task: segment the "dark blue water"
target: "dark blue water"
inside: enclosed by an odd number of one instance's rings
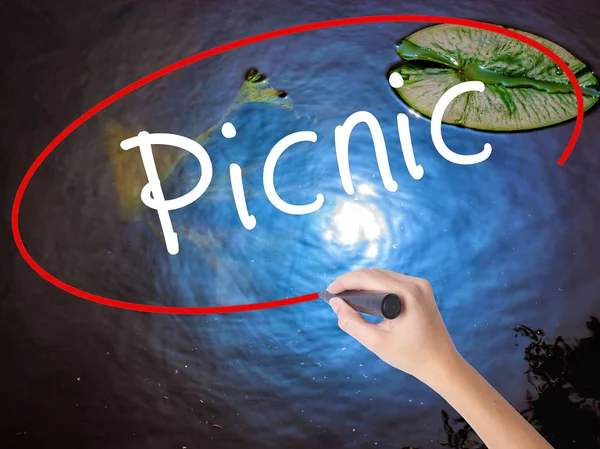
[[[488,141],[494,149],[489,160],[474,166],[457,166],[443,159],[432,145],[428,121],[401,103],[387,83],[386,71],[399,61],[394,43],[425,24],[395,23],[329,29],[290,36],[238,49],[192,65],[144,87],[98,114],[60,145],[34,177],[22,203],[22,239],[34,258],[53,275],[85,291],[131,302],[179,306],[211,306],[250,303],[305,294],[323,289],[338,275],[362,266],[377,266],[431,280],[443,317],[459,350],[519,411],[528,407],[525,348],[527,340],[514,338],[513,328],[521,324],[544,329],[547,339],[586,337],[585,320],[600,312],[599,249],[594,225],[600,215],[600,163],[595,151],[600,117],[594,109],[587,114],[579,142],[565,167],[556,164],[573,130],[574,122],[527,133],[487,133],[443,126],[446,144],[460,154],[477,154]],[[70,296],[45,283],[24,263],[12,245],[5,273],[5,287],[1,308],[4,408],[15,411],[2,436],[13,447],[146,447],[155,448],[287,447],[437,447],[446,437],[440,412],[449,406],[423,384],[390,368],[338,329],[332,311],[319,301],[272,310],[213,316],[165,316],[113,310]],[[16,186],[34,157],[72,120],[111,93],[151,71],[215,45],[268,30],[318,20],[368,14],[430,14],[458,16],[502,24],[539,34],[566,47],[593,68],[599,68],[597,14],[576,1],[568,11],[542,3],[470,2],[454,5],[430,1],[390,6],[356,2],[233,2],[223,5],[200,2],[140,2],[12,7],[11,14],[24,24],[34,24],[47,39],[32,37],[21,49],[13,42],[4,83],[9,100],[2,143],[10,168],[5,210],[6,224]],[[271,87],[288,91],[288,96],[273,103],[247,103],[226,116],[237,128],[237,136],[227,141],[216,129],[203,144],[212,158],[214,174],[210,189],[195,203],[171,214],[181,249],[177,256],[168,255],[155,211],[146,209],[137,220],[121,220],[114,176],[103,135],[108,123],[118,123],[134,131],[167,132],[194,138],[221,121],[251,66],[266,74]],[[357,127],[350,142],[350,160],[356,196],[344,193],[337,169],[333,132],[349,115],[361,109],[375,114],[384,131],[392,173],[400,188],[392,194],[383,187],[367,127]],[[326,204],[314,214],[292,217],[273,208],[262,188],[263,163],[272,146],[285,135],[305,129],[317,132],[318,141],[291,147],[277,166],[275,184],[284,200],[303,205],[322,192]],[[231,162],[241,165],[249,210],[258,226],[249,232],[242,226],[235,209],[228,172]],[[426,172],[419,182],[408,175],[396,128],[396,114],[408,113],[415,156]],[[163,184],[170,198],[188,191],[198,181],[199,167],[193,159],[184,160]],[[142,165],[137,149],[129,155]]]

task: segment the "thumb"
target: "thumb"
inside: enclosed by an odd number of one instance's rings
[[[382,335],[382,330],[372,323],[367,322],[361,315],[343,300],[339,297],[331,298],[330,305],[338,317],[338,324],[341,329],[358,341],[369,350],[373,351]]]

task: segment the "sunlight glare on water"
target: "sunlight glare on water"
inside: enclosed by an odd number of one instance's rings
[[[572,160],[563,168],[555,163],[573,130],[573,122],[531,132],[488,133],[444,125],[442,131],[447,146],[459,154],[477,154],[488,141],[494,148],[490,159],[474,166],[458,166],[442,158],[431,143],[430,120],[400,101],[385,77],[389,67],[400,62],[394,45],[425,23],[383,23],[307,32],[251,45],[193,64],[141,88],[104,110],[70,136],[33,178],[23,204],[24,241],[36,261],[54,275],[75,287],[111,298],[140,303],[192,307],[257,303],[320,291],[341,274],[360,267],[378,267],[430,279],[444,319],[460,351],[514,403],[525,408],[525,363],[511,331],[518,323],[555,330],[562,323],[580,323],[593,308],[599,291],[596,218],[600,205],[593,148],[597,139],[598,111],[589,113]],[[431,390],[388,366],[339,329],[333,311],[321,300],[269,310],[234,314],[190,316],[150,315],[113,310],[52,291],[33,290],[28,301],[47,322],[68,323],[52,330],[77,348],[67,378],[80,376],[80,358],[95,354],[106,363],[87,367],[99,376],[103,391],[89,405],[95,407],[109,397],[124,436],[135,430],[138,440],[122,439],[120,447],[301,448],[412,447],[433,448],[428,442],[444,438],[440,409],[446,406]],[[60,44],[87,42],[84,64],[71,72],[73,86],[83,86],[71,114],[98,103],[99,98],[173,61],[241,37],[306,22],[343,16],[408,13],[471,16],[544,35],[600,66],[594,52],[598,23],[571,16],[563,7],[530,10],[524,1],[507,9],[503,1],[470,2],[468,15],[458,3],[431,1],[389,6],[366,2],[313,2],[309,5],[255,2],[223,3],[186,7],[156,2],[131,2],[132,12],[96,43],[65,37]],[[211,186],[199,200],[170,214],[182,249],[175,257],[167,253],[156,211],[139,204],[139,193],[145,182],[139,151],[121,152],[118,141],[144,130],[202,138],[215,170]],[[352,133],[348,154],[356,193],[348,196],[341,187],[333,131],[356,111],[370,111],[381,124],[397,192],[384,189],[368,128],[359,124]],[[322,192],[326,204],[313,214],[293,216],[277,211],[265,196],[262,170],[269,151],[285,134],[312,129],[319,140],[291,147],[279,160],[274,178],[279,195],[291,204],[309,204]],[[174,198],[189,192],[199,180],[200,166],[192,157],[173,167],[174,156],[158,168],[174,170],[161,173],[166,197]],[[407,171],[400,146],[396,118],[399,113],[408,114],[416,162],[424,167],[424,178],[415,181]],[[232,162],[241,166],[248,210],[257,220],[256,229],[245,230],[235,208],[228,171]],[[91,432],[107,427],[106,421],[86,417],[85,426],[74,420],[63,428]],[[240,90],[250,66],[263,70],[271,84],[257,82]],[[84,327],[101,329],[87,339],[72,338],[69,319]],[[38,140],[54,135],[65,124],[50,117]],[[65,368],[56,358],[56,383],[47,390],[58,391]],[[155,23],[176,23],[176,33],[158,33]],[[117,173],[107,161],[107,149],[118,156]],[[126,183],[137,175],[143,175],[137,185]],[[36,398],[22,413],[39,406]]]
[[[369,197],[376,196],[371,184],[364,183],[359,185],[357,189],[358,193],[357,198],[351,199],[338,199],[331,217],[327,217],[328,226],[323,235],[333,248],[341,246],[341,251],[355,251],[357,246],[362,246],[365,258],[370,259],[376,259],[380,253],[381,249],[388,237],[388,229],[382,213],[375,204],[366,202]]]

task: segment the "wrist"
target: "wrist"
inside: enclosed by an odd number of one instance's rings
[[[465,375],[470,365],[460,354],[457,350],[453,348],[435,360],[422,375],[418,377],[421,381],[440,394],[445,390],[448,385],[452,385],[459,379]]]

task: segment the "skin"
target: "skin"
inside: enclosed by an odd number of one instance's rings
[[[419,379],[443,397],[470,425],[489,449],[552,449],[551,445],[486,381],[458,352],[443,321],[435,300],[431,286],[427,280],[380,269],[362,269],[340,276],[328,287],[328,291],[334,294],[347,290],[369,290],[396,293],[403,299],[403,312],[398,318],[377,323],[368,322],[340,298],[333,298],[329,303],[337,315],[339,327],[388,364]]]

